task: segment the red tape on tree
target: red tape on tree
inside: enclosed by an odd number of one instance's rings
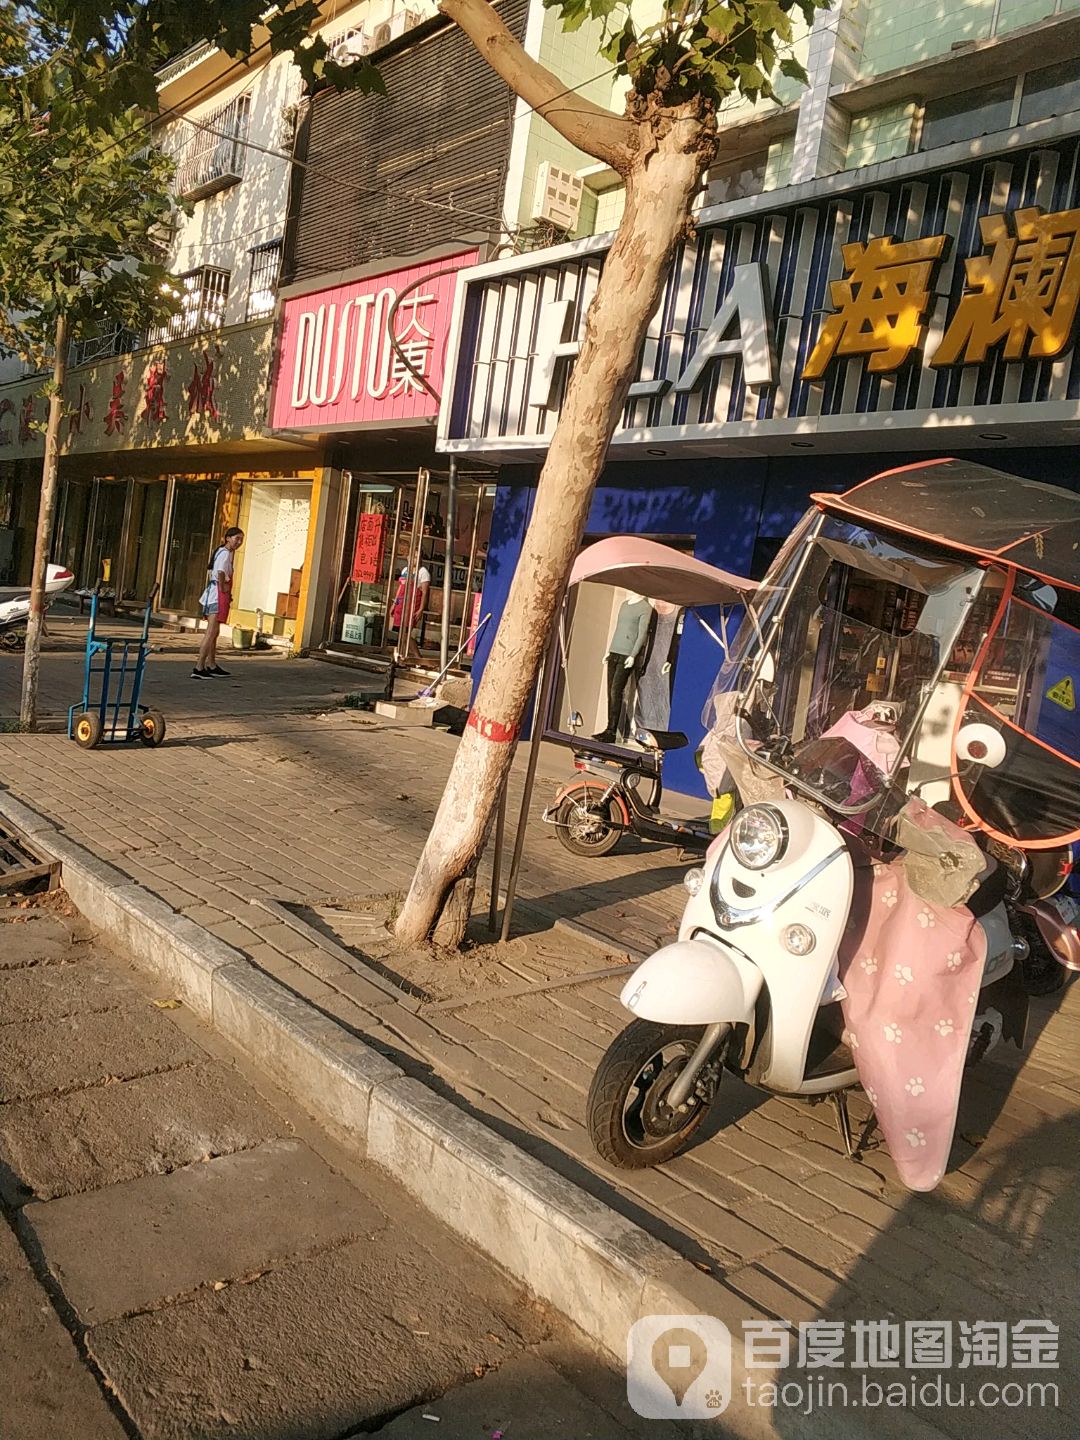
[[[507,744],[513,742],[517,736],[517,727],[505,725],[500,721],[481,716],[474,709],[469,715],[467,723],[468,727],[475,729],[481,738],[499,744]]]

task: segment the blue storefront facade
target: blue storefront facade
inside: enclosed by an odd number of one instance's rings
[[[729,570],[759,576],[816,491],[845,489],[893,465],[952,453],[1071,489],[1080,489],[1080,350],[1074,344],[1080,298],[1080,145],[1061,121],[1050,121],[1025,146],[961,145],[937,152],[932,170],[919,155],[702,212],[695,237],[678,253],[590,514],[587,538],[627,532],[670,540]],[[483,609],[499,619],[520,548],[541,463],[554,428],[609,237],[598,237],[464,272],[447,365],[453,380],[441,413],[439,449],[498,466],[499,481],[488,554]],[[704,628],[686,622],[674,674],[670,724],[698,740],[702,706],[723,656]],[[691,794],[704,793],[690,751],[669,757],[672,788]],[[492,625],[476,653],[477,676],[491,645]]]

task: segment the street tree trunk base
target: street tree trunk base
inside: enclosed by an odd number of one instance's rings
[[[433,939],[437,946],[452,949],[460,948],[464,940],[472,913],[476,889],[476,873],[479,857],[451,887],[434,930]]]

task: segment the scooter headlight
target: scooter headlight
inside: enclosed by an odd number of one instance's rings
[[[695,896],[700,893],[704,883],[705,875],[704,868],[697,867],[687,871],[684,877],[684,886],[691,897]]]
[[[752,805],[741,812],[733,823],[730,843],[735,856],[741,865],[752,870],[761,870],[781,859],[788,844],[787,826],[782,814],[770,805]]]

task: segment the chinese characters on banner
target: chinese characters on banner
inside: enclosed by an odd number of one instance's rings
[[[170,374],[164,361],[152,364],[144,379],[144,405],[141,418],[148,423],[161,424],[167,417],[165,385]]]
[[[207,414],[212,418],[218,418],[219,413],[215,401],[215,390],[214,363],[207,352],[203,352],[203,370],[200,372],[197,360],[193,368],[192,378],[188,386],[188,406],[189,414]]]
[[[117,371],[114,375],[110,402],[104,420],[105,431],[108,436],[120,433],[127,423],[127,415],[124,402],[124,393],[126,378],[124,371]]]
[[[1080,209],[1044,214],[1035,207],[980,218],[980,234],[985,253],[965,260],[966,288],[928,364],[933,368],[982,363],[1000,342],[1005,360],[1055,358],[1071,343],[1080,297]],[[804,380],[821,380],[835,357],[866,356],[868,372],[893,372],[922,345],[932,296],[933,271],[945,252],[948,236],[938,235],[903,243],[887,237],[842,246],[846,277],[829,285],[835,312],[827,317],[801,375]]]
[[[360,516],[351,578],[354,583],[374,583],[379,581],[384,550],[387,515],[379,513],[367,513]]]

